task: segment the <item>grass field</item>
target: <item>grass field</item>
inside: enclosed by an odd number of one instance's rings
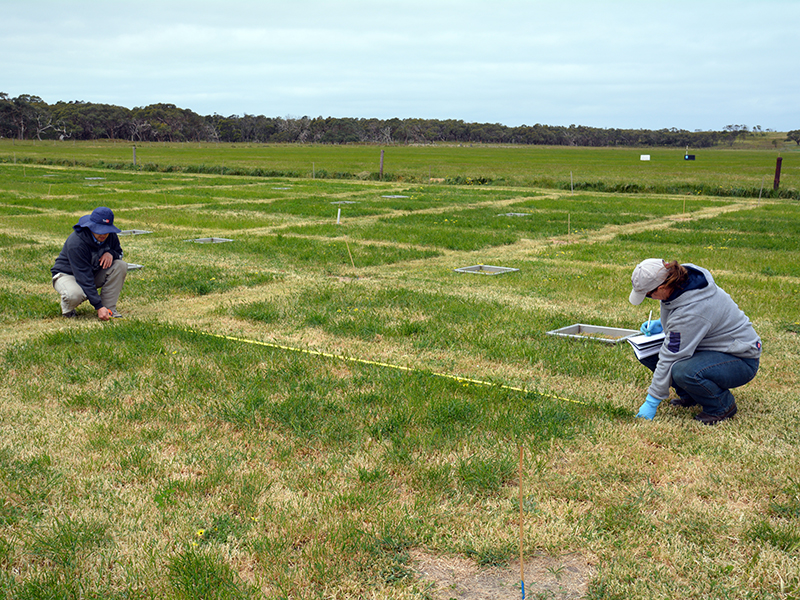
[[[162,166],[148,171],[107,167],[131,158],[129,145],[15,144],[0,141],[0,492],[0,590],[8,598],[520,598],[520,511],[527,598],[800,598],[800,362],[800,204],[792,199],[728,195],[648,193],[642,189],[678,182],[708,191],[730,180],[757,191],[764,176],[771,190],[775,152],[719,149],[690,166],[672,151],[652,149],[650,164],[638,161],[639,150],[558,149],[561,168],[545,162],[523,174],[522,163],[546,160],[544,150],[488,148],[389,148],[386,169],[407,175],[385,182],[330,174],[375,172],[380,152],[374,148],[137,147],[138,159]],[[694,411],[663,405],[652,423],[633,419],[650,379],[626,345],[558,338],[545,332],[576,323],[637,329],[655,303],[634,307],[627,302],[632,267],[649,256],[705,265],[748,315],[765,343],[757,379],[737,391],[738,416],[713,428],[693,421]],[[127,318],[101,324],[86,305],[75,320],[62,319],[48,271],[74,223],[98,205],[113,207],[119,228],[153,233],[121,237],[126,259],[144,268],[129,272],[119,307]],[[298,171],[298,178],[186,172],[187,165],[256,167],[266,152],[277,171]],[[569,174],[627,186],[639,193],[570,192]],[[519,269],[495,277],[454,271],[478,263]],[[785,151],[783,169],[786,185],[797,187],[797,154]],[[457,179],[492,178],[492,185],[442,185],[429,179]],[[203,236],[231,239],[219,244],[192,243]]]
[[[615,192],[645,192],[744,197],[756,197],[772,194],[777,157],[782,157],[780,196],[800,200],[800,147],[790,142],[766,149],[757,146],[751,141],[732,147],[690,150],[697,160],[684,160],[685,150],[672,148],[597,148],[522,146],[471,146],[449,145],[376,147],[368,146],[295,145],[164,143],[138,144],[135,148],[136,170],[283,176],[323,179],[380,180],[381,151],[384,156],[384,180],[429,184],[431,179],[450,183],[531,186],[573,190]],[[134,146],[128,142],[24,142],[0,139],[0,162],[23,162],[89,166],[115,170],[134,168]],[[641,161],[641,155],[650,155],[650,161]]]

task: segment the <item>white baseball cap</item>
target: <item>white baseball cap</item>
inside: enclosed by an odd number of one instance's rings
[[[636,266],[631,276],[632,286],[632,290],[629,297],[629,301],[634,305],[638,305],[642,303],[648,293],[652,292],[666,280],[667,274],[667,270],[662,259],[651,258],[643,261]]]

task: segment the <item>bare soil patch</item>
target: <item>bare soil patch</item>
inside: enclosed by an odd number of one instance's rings
[[[417,551],[411,554],[420,581],[431,586],[431,596],[441,600],[487,600],[521,598],[519,561],[515,561],[504,567],[482,567],[464,557],[436,556]],[[526,598],[546,598],[556,600],[578,600],[586,597],[589,583],[594,576],[594,569],[584,558],[575,553],[561,556],[537,556],[529,558],[524,565]]]

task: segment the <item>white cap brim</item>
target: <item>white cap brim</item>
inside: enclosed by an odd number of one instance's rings
[[[629,297],[629,300],[632,305],[640,305],[646,297],[646,292],[637,292],[636,290],[632,290]]]

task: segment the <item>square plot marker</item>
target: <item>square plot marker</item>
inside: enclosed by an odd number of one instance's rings
[[[135,270],[139,270],[143,268],[143,265],[139,264],[132,263],[128,263],[127,269],[128,271]]]
[[[639,335],[641,331],[637,330],[580,324],[575,324],[558,329],[546,332],[549,335],[578,339],[588,339],[611,344],[615,344],[625,340],[634,335]]]
[[[511,272],[519,271],[519,269],[505,267],[486,265],[473,265],[475,266],[464,267],[455,269],[456,272],[469,273],[478,273],[488,275],[496,275]]]
[[[117,234],[118,236],[141,235],[146,234],[150,234],[153,232],[152,231],[133,229],[129,230],[124,230]]]
[[[209,243],[217,243],[232,242],[232,239],[225,238],[211,237],[201,238],[190,240],[185,240],[190,242],[206,244]]]

